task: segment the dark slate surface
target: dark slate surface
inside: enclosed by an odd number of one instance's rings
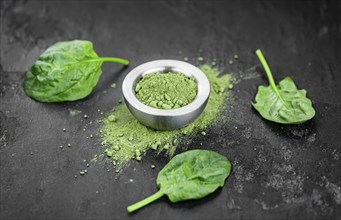
[[[1,1],[0,122],[1,187],[0,210],[1,219],[226,219],[335,219],[341,216],[340,128],[341,96],[340,82],[341,62],[341,44],[340,3],[336,1],[286,1],[227,1],[166,1],[162,2],[114,1],[93,2],[89,1]],[[148,152],[141,162],[132,161],[118,177],[110,164],[103,160],[90,164],[89,173],[83,177],[73,178],[94,155],[100,152],[97,121],[116,104],[121,97],[120,89],[123,78],[133,67],[146,61],[162,58],[170,58],[182,60],[186,57],[195,65],[197,56],[202,56],[210,63],[214,58],[220,68],[245,78],[233,89],[234,101],[226,104],[230,107],[223,113],[224,119],[208,131],[206,137],[197,135],[186,148],[200,148],[213,149],[227,156],[234,164],[233,171],[224,188],[201,200],[170,204],[166,197],[133,214],[126,213],[126,206],[156,192],[155,178],[158,172],[169,159],[163,155],[156,156],[153,152]],[[98,54],[105,56],[118,56],[128,58],[132,65],[126,69],[114,64],[104,64],[102,77],[93,93],[86,99],[72,103],[46,104],[35,102],[25,95],[21,86],[25,72],[41,52],[54,42],[73,39],[87,39],[92,41]],[[268,122],[259,117],[250,105],[260,84],[267,84],[266,79],[253,52],[257,48],[261,48],[268,59],[277,80],[289,75],[293,77],[298,86],[307,90],[317,112],[316,117],[303,125],[284,126]],[[69,109],[80,109],[83,113],[73,117],[69,115]],[[71,143],[72,147],[63,152],[58,146]],[[112,82],[118,83],[118,89],[109,88]],[[82,114],[89,114],[89,120],[83,120]],[[96,136],[92,139],[85,138],[92,133]],[[155,171],[150,168],[151,164],[157,165]],[[255,68],[259,77],[252,76]],[[233,59],[234,54],[240,55],[238,60]]]

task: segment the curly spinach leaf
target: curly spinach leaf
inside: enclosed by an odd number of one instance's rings
[[[298,90],[293,80],[289,77],[284,78],[278,85],[276,85],[269,67],[261,51],[258,49],[256,53],[266,72],[270,85],[266,87],[264,86],[259,86],[257,94],[255,100],[256,102],[252,104],[255,109],[260,113],[262,117],[268,120],[279,123],[286,124],[298,124],[303,123],[310,119],[314,117],[315,113],[311,100],[306,97],[306,90]]]
[[[43,52],[27,73],[24,80],[24,90],[27,95],[38,101],[45,102],[53,102],[72,101],[81,99],[89,95],[97,83],[101,73],[101,66],[103,62],[113,62],[128,66],[128,61],[120,58],[108,57],[99,57],[94,50],[91,42],[80,40],[60,42],[53,45]]]
[[[219,187],[223,186],[226,178],[230,175],[231,167],[230,161],[224,156],[212,151],[206,150],[191,150],[177,155],[173,158],[170,161],[159,173],[157,179],[157,184],[159,191],[151,196],[137,203],[132,205],[127,208],[128,212],[132,212],[148,204],[165,195],[167,195],[171,202],[177,202],[185,200],[202,198],[215,191]]]

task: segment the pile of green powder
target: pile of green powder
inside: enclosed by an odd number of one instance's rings
[[[138,160],[141,160],[143,154],[149,149],[157,150],[158,153],[165,149],[169,155],[173,154],[177,145],[187,138],[192,134],[201,133],[204,135],[206,133],[202,131],[215,121],[224,103],[227,99],[228,92],[227,90],[232,88],[231,75],[227,74],[220,77],[218,76],[220,71],[207,65],[203,65],[201,69],[206,75],[210,82],[211,87],[211,91],[208,103],[203,113],[192,123],[182,129],[170,131],[157,131],[140,124],[129,111],[127,107],[123,104],[116,107],[111,112],[106,118],[102,119],[103,125],[101,128],[100,132],[102,140],[101,144],[104,148],[106,155],[111,158],[114,165],[121,164],[116,168],[119,168],[131,159],[134,158]]]
[[[137,84],[135,88],[135,93],[137,98],[144,104],[154,108],[163,109],[174,109],[182,107],[192,102],[195,98],[197,94],[197,83],[193,77],[189,77],[181,73],[164,73],[156,72],[158,73],[149,74],[145,75]]]

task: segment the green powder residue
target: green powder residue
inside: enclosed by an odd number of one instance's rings
[[[117,83],[112,83],[111,86],[111,88],[115,89],[117,85],[115,84]]]
[[[71,116],[75,116],[81,113],[83,111],[77,110],[69,109],[69,113]]]
[[[223,104],[227,99],[228,93],[228,89],[232,83],[232,76],[228,74],[218,77],[220,72],[217,68],[212,68],[208,65],[204,65],[200,68],[206,75],[210,82],[211,87],[211,91],[208,103],[203,113],[192,123],[182,129],[170,131],[157,131],[140,124],[129,111],[127,107],[123,104],[116,107],[111,112],[106,118],[102,119],[103,125],[100,131],[102,142],[101,144],[104,148],[106,156],[112,159],[112,163],[119,169],[123,165],[131,159],[141,160],[144,153],[149,149],[155,150],[159,153],[163,150],[167,151],[168,155],[173,155],[177,145],[189,139],[192,134],[206,135],[206,132],[201,132],[213,123],[218,116]]]
[[[154,108],[163,109],[174,109],[182,107],[192,102],[195,98],[197,94],[197,83],[193,77],[189,77],[181,73],[161,73],[157,72],[159,73],[154,73],[145,75],[137,84],[135,88],[135,93],[137,98],[144,104]]]

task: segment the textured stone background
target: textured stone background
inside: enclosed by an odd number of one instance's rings
[[[0,29],[0,166],[0,219],[143,219],[334,219],[341,216],[341,174],[340,170],[341,132],[341,91],[340,87],[341,63],[341,7],[339,1],[139,1],[1,1]],[[183,59],[188,56],[190,63],[198,65],[197,56],[203,56],[206,63],[214,60],[224,72],[232,72],[241,80],[233,89],[233,100],[226,103],[227,107],[218,123],[208,130],[205,137],[198,134],[184,148],[178,148],[177,153],[187,149],[198,148],[213,149],[227,156],[234,165],[232,174],[223,188],[204,199],[172,204],[165,197],[130,216],[126,211],[126,206],[156,192],[155,179],[158,172],[169,159],[165,156],[148,152],[141,162],[132,161],[118,177],[112,167],[105,159],[90,164],[89,173],[83,177],[73,178],[96,153],[100,153],[97,121],[116,104],[121,97],[120,87],[124,76],[135,66],[147,61],[163,58]],[[92,41],[99,55],[124,57],[132,62],[126,70],[115,64],[104,64],[102,77],[93,93],[84,100],[70,103],[46,104],[35,102],[24,94],[22,84],[25,73],[40,53],[57,40],[87,39]],[[262,48],[278,81],[288,75],[292,76],[299,88],[305,88],[317,111],[316,118],[302,125],[284,126],[268,122],[260,118],[250,105],[260,84],[268,84],[254,52],[258,48]],[[80,115],[70,116],[69,109],[82,111]],[[63,151],[58,146],[71,143],[72,147]],[[112,82],[117,82],[118,89],[109,88]],[[89,115],[89,120],[83,120],[83,114]],[[151,164],[157,165],[155,171],[150,168]],[[234,54],[238,54],[238,61],[233,58]],[[85,138],[93,133],[95,138]]]

